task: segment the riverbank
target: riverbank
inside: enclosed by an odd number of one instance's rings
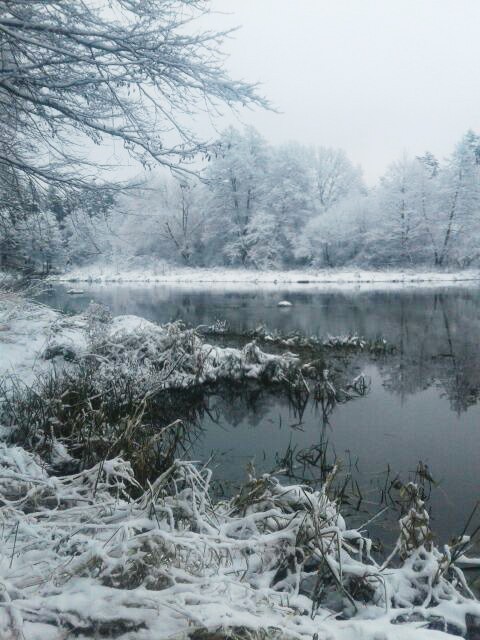
[[[112,318],[106,307],[92,302],[81,315],[68,316],[42,305],[27,300],[15,293],[7,293],[0,296],[0,376],[28,385],[36,378],[62,367],[74,367],[90,361],[102,360],[102,374],[108,375],[121,368],[125,377],[134,372],[136,385],[142,384],[137,393],[150,393],[157,388],[188,388],[228,378],[268,379],[275,382],[287,377],[300,367],[297,357],[291,354],[275,355],[262,352],[253,340],[242,349],[215,346],[207,343],[194,329],[186,329],[181,322],[158,325],[135,315],[123,315]]]
[[[63,274],[52,276],[48,280],[62,282],[128,283],[189,284],[227,285],[232,284],[268,285],[295,284],[344,285],[379,284],[415,284],[472,283],[480,281],[480,270],[476,269],[450,272],[442,271],[387,270],[381,271],[347,269],[317,270],[311,269],[284,271],[258,271],[247,269],[231,269],[221,268],[215,269],[174,267],[163,264],[146,268],[117,268],[111,265],[90,265],[73,269]]]

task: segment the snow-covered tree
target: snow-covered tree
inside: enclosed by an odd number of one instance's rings
[[[144,256],[148,259],[152,257],[169,262],[191,265],[197,263],[200,253],[203,218],[203,214],[198,205],[196,193],[200,186],[196,182],[183,178],[176,178],[166,175],[157,175],[141,186],[124,193],[119,200],[114,216],[115,237],[113,243],[114,251],[117,255]]]
[[[189,164],[210,153],[212,147],[191,126],[193,116],[199,112],[217,115],[223,106],[266,105],[253,85],[232,80],[226,72],[221,47],[226,33],[204,29],[203,19],[209,10],[209,0],[110,0],[106,3],[89,0],[8,0],[0,5],[0,193],[12,192],[11,184],[21,184],[21,190],[35,193],[33,208],[23,206],[17,197],[14,211],[14,197],[0,212],[2,263],[15,244],[10,231],[17,228],[29,211],[38,213],[53,186],[66,202],[110,181],[109,170],[117,163],[110,147],[114,141],[144,167],[163,166],[183,175],[197,172],[196,165]],[[98,217],[59,221],[70,239],[72,255],[76,257],[106,250],[97,239]],[[92,161],[94,145],[102,147],[103,163]],[[48,208],[42,211],[43,222],[49,217]],[[177,232],[172,229],[171,237],[180,243]],[[190,250],[184,247],[180,250],[185,257]],[[33,217],[29,225],[34,228],[36,223]]]
[[[282,247],[283,261],[286,265],[290,264],[296,255],[297,243],[303,228],[316,212],[316,195],[314,191],[313,151],[297,143],[288,143],[273,150],[268,175],[268,185],[266,199],[266,205],[276,218],[277,226],[278,241]]]
[[[248,264],[253,266],[258,269],[268,269],[283,267],[284,247],[281,241],[281,235],[279,232],[277,216],[273,213],[259,209],[254,212],[247,227],[246,238],[246,244],[248,251]]]
[[[16,172],[0,163],[0,173],[2,177],[0,181],[0,267],[9,268],[31,272],[39,272],[48,273],[52,267],[63,263],[63,244],[58,221],[53,213],[49,210],[48,205],[41,193],[37,192],[36,185],[31,181],[22,177]]]
[[[250,127],[241,132],[231,127],[223,133],[219,142],[219,152],[211,161],[206,173],[208,188],[204,203],[206,215],[204,240],[207,247],[207,254],[210,261],[247,265],[249,260],[251,223],[253,215],[263,207],[268,165],[269,150],[265,141],[256,130]]]
[[[365,238],[375,201],[374,197],[358,194],[333,205],[328,211],[319,214],[310,220],[299,237],[296,249],[296,257],[310,262],[316,266],[326,268],[341,266],[348,264],[355,260],[364,246]]]
[[[412,159],[405,156],[390,166],[376,187],[366,190],[358,170],[345,158],[344,152],[320,151],[292,143],[272,148],[252,127],[241,131],[229,127],[220,138],[218,149],[207,165],[200,181],[157,174],[140,188],[131,188],[114,203],[114,194],[103,190],[86,190],[81,197],[66,199],[53,190],[47,200],[62,233],[71,261],[91,260],[101,255],[113,257],[119,264],[130,258],[153,259],[189,265],[210,265],[227,264],[258,268],[288,267],[294,264],[312,264],[326,268],[352,264],[369,267],[464,266],[480,263],[480,138],[473,132],[466,133],[449,159],[441,163],[430,152]],[[0,248],[4,257],[23,237],[23,246],[30,246],[20,221],[39,209],[31,194],[35,185],[22,183],[22,189],[10,189],[0,209]],[[318,159],[321,152],[334,168],[327,192],[320,198],[318,184]]]
[[[226,73],[221,47],[225,33],[205,30],[201,20],[209,10],[209,1],[186,0],[111,0],[107,3],[90,0],[9,0],[0,6],[0,163],[40,184],[76,185],[91,181],[92,165],[84,149],[92,143],[101,145],[110,140],[118,140],[130,154],[143,164],[157,164],[180,169],[198,153],[207,153],[208,145],[192,129],[188,122],[198,111],[214,113],[223,105],[265,104],[252,85],[230,79]],[[104,166],[95,164],[96,174],[101,173]]]
[[[379,266],[388,266],[409,265],[424,262],[427,257],[427,243],[424,211],[422,211],[422,194],[421,189],[424,176],[423,167],[418,161],[405,156],[391,165],[381,180],[378,192],[378,201],[377,214],[370,219],[371,227],[367,239],[367,250],[371,252],[375,263]]]
[[[426,152],[423,156],[417,156],[414,174],[416,182],[415,189],[417,210],[425,235],[425,245],[424,249],[427,255],[426,261],[430,263],[438,264],[439,247],[438,226],[436,223],[438,203],[439,181],[439,162],[430,152]]]
[[[204,214],[198,207],[195,197],[196,190],[200,188],[196,182],[183,179],[169,181],[166,192],[165,212],[161,224],[161,232],[164,238],[171,246],[185,265],[191,265],[199,256],[202,247],[201,240],[204,222]]]
[[[461,265],[469,264],[480,256],[478,248],[478,240],[480,232],[480,136],[472,131],[468,131],[459,143],[446,165],[440,172],[440,194],[436,224],[438,233],[436,264],[441,267],[452,260]]]
[[[111,253],[111,244],[114,228],[111,219],[115,204],[116,193],[106,189],[94,189],[73,190],[67,194],[62,190],[58,191],[54,188],[50,187],[45,207],[55,216],[61,232],[65,249],[67,264],[79,264],[91,262]]]
[[[366,189],[364,185],[360,168],[354,166],[343,150],[321,147],[309,151],[308,160],[309,168],[308,172],[309,188],[304,187],[312,204],[310,214],[307,218],[305,227],[297,225],[295,230],[294,247],[294,255],[297,260],[310,261],[317,265],[330,267],[345,263],[357,254],[361,241],[360,234],[364,227]]]
[[[336,204],[346,198],[365,191],[361,169],[353,164],[347,156],[344,150],[322,147],[318,147],[314,152],[314,173],[315,177],[316,193],[319,203],[319,208],[326,211]]]

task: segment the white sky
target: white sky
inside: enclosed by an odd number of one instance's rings
[[[414,155],[430,150],[441,158],[448,154],[455,143],[469,127],[480,131],[480,0],[212,0],[212,9],[229,14],[208,17],[211,28],[241,25],[242,29],[224,47],[230,56],[227,66],[233,77],[263,82],[262,91],[282,113],[242,111],[242,121],[253,125],[272,143],[295,140],[306,144],[341,147],[345,149],[353,161],[362,165],[366,179],[371,182],[384,172],[387,165],[405,152]]]

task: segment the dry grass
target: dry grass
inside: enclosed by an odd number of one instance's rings
[[[319,492],[300,485],[283,485],[272,475],[252,476],[232,500],[215,502],[210,495],[212,475],[208,469],[177,461],[143,491],[135,479],[130,464],[120,459],[107,460],[79,473],[52,478],[35,457],[18,448],[0,447],[0,487],[3,559],[0,569],[7,606],[0,610],[0,632],[17,627],[17,637],[35,638],[28,630],[41,622],[56,639],[80,630],[84,638],[117,638],[175,637],[177,633],[197,638],[280,638],[343,637],[341,624],[332,617],[351,618],[350,627],[362,635],[362,615],[381,617],[385,623],[405,624],[405,631],[440,624],[464,634],[480,611],[453,562],[446,568],[444,554],[402,526],[397,554],[380,566],[371,553],[371,542],[359,531],[347,528],[336,503],[327,496],[332,474]],[[417,513],[422,509],[412,484],[409,489]]]

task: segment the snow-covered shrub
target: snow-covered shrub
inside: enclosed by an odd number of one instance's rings
[[[84,313],[87,325],[86,330],[87,335],[92,346],[93,347],[105,337],[113,318],[109,309],[104,305],[91,301]]]
[[[442,571],[444,556],[434,546],[413,548],[407,558],[379,564],[372,555],[371,541],[360,531],[348,527],[335,502],[328,497],[329,479],[318,492],[300,485],[282,485],[273,475],[251,476],[238,494],[228,501],[211,500],[211,471],[179,460],[141,493],[129,464],[120,459],[105,460],[84,472],[53,478],[35,457],[23,450],[1,446],[0,495],[4,561],[0,563],[3,605],[0,609],[0,637],[55,640],[79,634],[84,638],[104,637],[142,640],[149,638],[194,637],[203,634],[225,637],[264,634],[286,639],[339,638],[426,640],[435,637],[425,627],[449,629],[464,634],[475,629],[480,615],[480,605],[474,601],[465,586],[461,571],[455,567],[455,578]]]

